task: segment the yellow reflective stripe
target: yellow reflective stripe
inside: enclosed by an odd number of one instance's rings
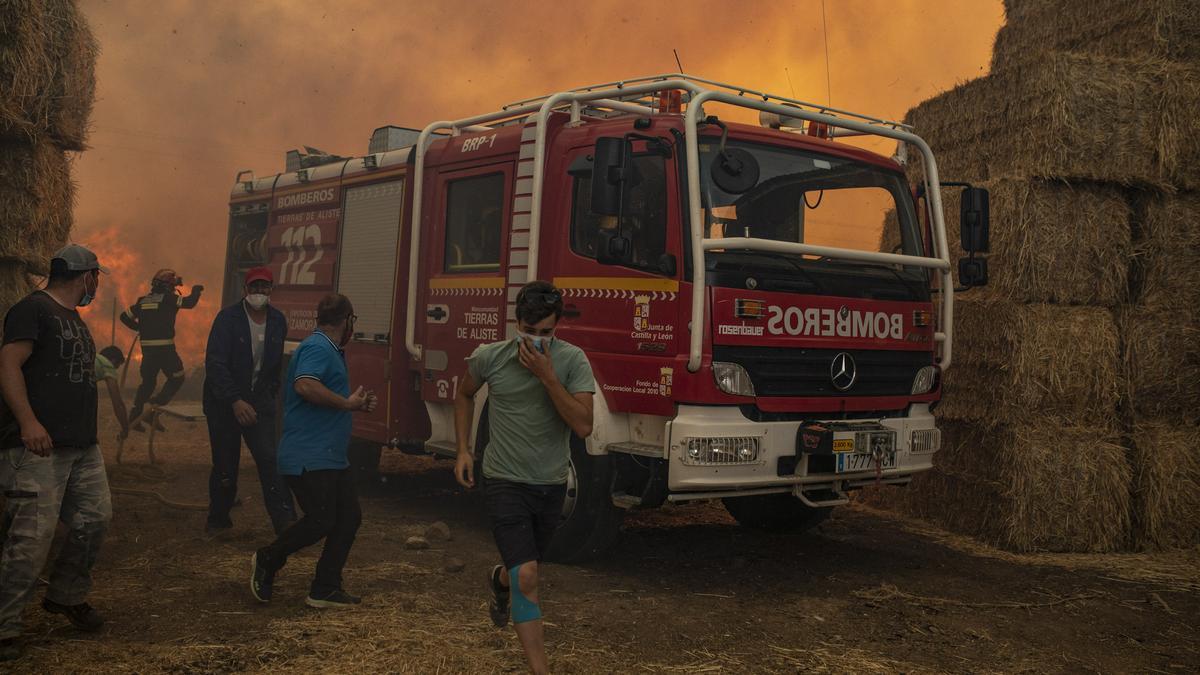
[[[162,346],[173,345],[174,343],[173,339],[156,339],[152,340],[143,340],[142,343],[143,346]]]
[[[553,284],[560,289],[587,289],[644,291],[678,292],[679,282],[675,280],[637,277],[557,277],[553,279]]]
[[[159,307],[159,303],[147,303],[139,306],[143,310],[147,310],[156,309]]]
[[[184,296],[176,295],[176,302],[177,306],[182,306],[183,301],[183,297]]]
[[[125,310],[121,315],[131,319],[135,318],[133,314],[132,314],[130,310]]]

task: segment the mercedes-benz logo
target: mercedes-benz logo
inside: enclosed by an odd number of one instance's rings
[[[833,358],[830,371],[832,384],[839,391],[845,391],[851,388],[855,382],[857,374],[855,361],[849,353],[844,352],[840,352]]]
[[[850,314],[850,312],[847,306],[844,305],[840,307],[838,313],[839,317],[844,320],[848,318]]]

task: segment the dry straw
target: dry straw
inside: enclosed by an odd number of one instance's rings
[[[959,86],[910,110],[905,120],[933,147],[941,179],[977,181],[1014,176],[1087,179],[1125,185],[1200,186],[1200,117],[1194,113],[1200,103],[1200,68],[1155,59],[1121,59],[1061,53],[1043,53],[1038,60],[1016,65]],[[923,181],[923,163],[914,148],[909,173]]]
[[[8,0],[0,3],[0,93],[0,136],[30,141],[47,137],[68,151],[85,149],[89,120],[95,96],[95,64],[99,49],[84,16],[73,0]]]
[[[1075,426],[1058,419],[1029,414],[1024,422],[989,427],[958,422],[943,422],[943,448],[935,457],[935,469],[918,477],[905,489],[883,493],[873,501],[888,506],[899,506],[910,513],[1005,549],[1017,551],[1106,552],[1122,550],[1128,543],[1130,531],[1130,467],[1113,425]]]
[[[17,260],[41,267],[52,253],[66,242],[71,228],[74,188],[70,175],[70,164],[63,151],[47,141],[32,144],[0,141],[0,259]]]
[[[1104,308],[978,301],[962,296],[955,301],[954,364],[947,372],[938,413],[945,418],[974,421],[982,424],[1019,423],[1031,414],[1052,415],[1071,420],[1105,422],[1114,418],[1119,394],[1119,339],[1111,312]]]
[[[1194,546],[1200,542],[1200,427],[1196,426],[1197,411],[1193,410],[1190,421],[1178,417],[1167,419],[1138,419],[1134,424],[1132,457],[1133,462],[1134,542],[1141,549],[1163,549]]]
[[[1045,50],[1053,50],[1131,58],[1157,57],[1185,61],[1200,61],[1200,3],[1191,0],[1045,0],[1005,0],[1007,21],[996,37],[992,60],[992,70],[999,70],[1021,62],[1038,59]]]
[[[1125,345],[1126,394],[1131,408],[1140,414],[1156,416],[1200,410],[1200,196],[1192,193],[1154,197],[1146,206],[1136,253],[1138,284],[1134,303],[1122,310],[1120,318]]]

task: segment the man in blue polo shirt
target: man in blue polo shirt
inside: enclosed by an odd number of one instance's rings
[[[377,396],[359,386],[352,395],[342,349],[353,334],[355,318],[350,300],[339,293],[325,296],[317,306],[317,329],[295,350],[289,366],[284,406],[283,434],[278,447],[278,469],[303,512],[303,517],[282,532],[273,543],[258,550],[252,558],[251,591],[260,602],[270,602],[275,573],[285,564],[288,556],[323,539],[324,545],[306,603],[316,608],[347,607],[360,603],[360,599],[343,591],[341,574],[361,521],[361,513],[347,456],[352,427],[352,411],[374,411]]]

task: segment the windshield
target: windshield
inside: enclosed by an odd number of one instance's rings
[[[925,255],[911,195],[902,174],[860,162],[807,151],[731,141],[726,146],[740,172],[722,177],[719,139],[705,137],[699,145],[702,194],[706,238],[748,237],[856,250]],[[923,268],[785,253],[774,253],[732,248],[709,251],[705,258],[711,284],[741,286],[743,275],[754,275],[763,289],[871,298],[916,300],[928,298],[928,276]],[[752,176],[757,166],[757,180]]]
[[[868,251],[880,251],[882,241],[896,244],[883,246],[910,255],[923,255],[910,193],[902,175],[864,163],[798,150],[729,141],[727,148],[745,151],[752,155],[759,172],[757,183],[741,194],[732,194],[720,188],[721,181],[714,178],[713,164],[721,150],[716,139],[705,138],[699,146],[706,233],[708,238],[749,237]],[[885,226],[895,231],[883,233]]]

